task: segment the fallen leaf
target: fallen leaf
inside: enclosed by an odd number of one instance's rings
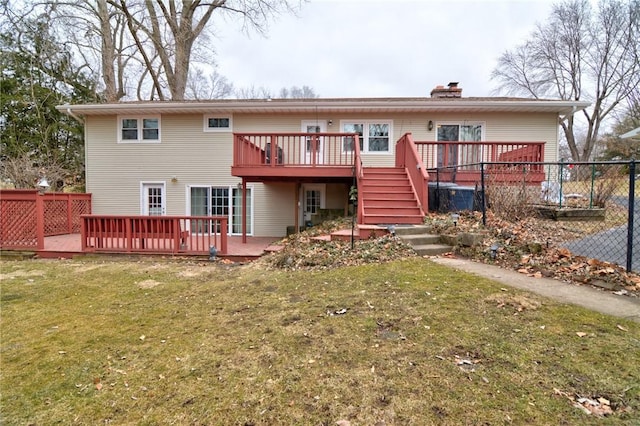
[[[627,332],[628,330],[628,329],[620,325],[617,325],[617,328],[623,331]]]
[[[606,405],[610,405],[610,401],[608,399],[601,397],[599,397],[598,400],[599,403],[600,401],[600,404]]]

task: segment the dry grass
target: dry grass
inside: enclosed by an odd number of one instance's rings
[[[44,261],[2,262],[1,424],[299,424],[332,425],[347,419],[352,425],[397,424],[633,424],[640,419],[640,326],[634,323],[559,304],[526,293],[500,288],[496,283],[435,265],[424,258],[319,271],[265,271],[255,266],[231,266],[161,261]],[[573,406],[576,397],[609,399],[613,414],[601,420]]]

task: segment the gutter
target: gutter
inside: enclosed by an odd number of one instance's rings
[[[395,98],[321,99],[297,100],[227,100],[203,102],[174,102],[170,101],[160,102],[127,102],[107,104],[95,104],[73,105],[74,109],[83,115],[112,115],[134,111],[147,114],[169,113],[173,114],[188,113],[208,113],[215,111],[227,113],[286,112],[350,112],[355,111],[410,112],[483,111],[492,112],[509,111],[515,108],[529,112],[566,112],[572,114],[587,107],[589,102],[553,100],[517,100],[465,99],[453,101],[434,101],[430,98]],[[55,108],[69,112],[70,105],[66,104]]]
[[[632,130],[622,135],[620,135],[620,138],[624,139],[631,138],[640,135],[640,127],[637,128]]]

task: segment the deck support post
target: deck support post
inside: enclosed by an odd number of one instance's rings
[[[295,190],[294,197],[294,232],[295,234],[299,233],[299,217],[300,195],[300,188],[301,184],[297,181],[294,186],[294,192]]]
[[[44,239],[45,229],[44,220],[45,222],[44,213],[44,201],[43,199],[44,195],[36,192],[35,195],[35,203],[36,225],[36,242],[38,250],[44,250]]]
[[[247,244],[246,222],[247,210],[247,186],[246,181],[243,177],[242,182],[242,225],[241,223],[242,229],[242,243]],[[225,229],[220,232],[227,232],[227,230]]]

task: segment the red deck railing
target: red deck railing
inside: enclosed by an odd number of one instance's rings
[[[66,234],[79,233],[81,226],[81,215],[91,213],[91,194],[61,193],[49,193],[41,194],[35,190],[0,190],[0,247],[6,249],[44,249],[44,237]]]
[[[83,215],[82,222],[81,243],[83,252],[141,253],[192,254],[210,254],[210,247],[215,247],[218,254],[227,254],[227,217],[199,216],[125,216],[103,215]]]
[[[356,149],[359,145],[358,134],[344,133],[277,133],[269,134],[265,133],[234,133],[234,156],[233,167],[254,167],[258,166],[271,167],[293,166],[304,167],[334,167],[338,166],[351,167],[355,164]]]
[[[522,167],[514,168],[509,163],[531,163],[526,166],[528,175],[527,182],[532,185],[538,184],[544,180],[544,171],[542,163],[544,159],[544,142],[475,142],[471,141],[456,142],[416,141],[415,144],[419,155],[428,170],[438,170],[438,178],[443,181],[449,181],[464,184],[480,183],[480,163],[505,163],[487,165],[485,171],[496,175],[499,180],[504,182],[521,181]]]
[[[415,141],[420,158],[428,169],[440,167],[463,165],[476,165],[482,162],[544,162],[544,142],[490,142],[486,141],[476,142],[470,141],[458,142]]]

